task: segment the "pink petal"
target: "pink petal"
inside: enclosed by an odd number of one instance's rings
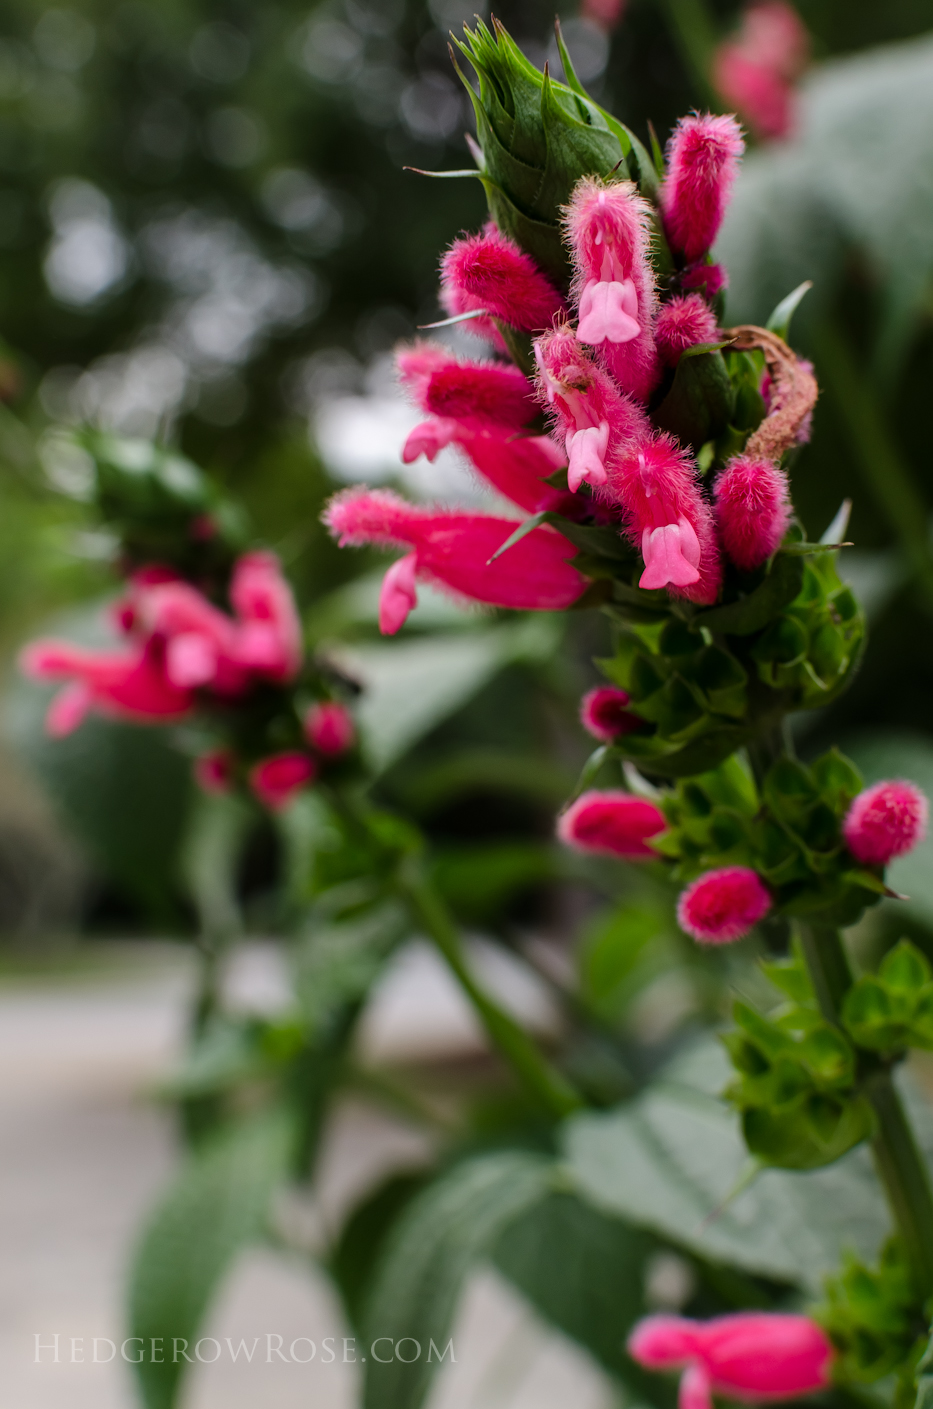
[[[633,282],[628,279],[624,281],[592,281],[586,285],[580,300],[580,314],[577,336],[581,342],[593,345],[606,341],[616,344],[626,343],[638,337],[642,330],[634,315],[637,311],[637,298]]]
[[[643,533],[642,552],[646,566],[639,583],[643,589],[661,588],[671,585],[680,587],[692,584],[699,580],[700,545],[695,530],[686,518],[681,517],[677,524],[668,524],[658,528],[646,528]]]
[[[404,624],[410,612],[417,604],[415,577],[417,553],[410,553],[400,559],[389,568],[383,580],[379,602],[379,629],[382,634],[396,634]]]

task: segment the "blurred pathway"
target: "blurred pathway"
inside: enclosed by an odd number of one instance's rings
[[[117,946],[94,973],[0,980],[0,1401],[5,1409],[139,1409],[128,1365],[119,1361],[92,1363],[92,1338],[123,1339],[122,1291],[127,1254],[139,1222],[172,1169],[174,1148],[170,1121],[144,1095],[178,1050],[190,973],[184,953],[171,948]],[[257,1251],[242,1259],[204,1331],[221,1340],[281,1334],[287,1347],[296,1337],[335,1337],[339,1355],[333,1363],[290,1364],[262,1359],[197,1366],[183,1409],[308,1409],[355,1409],[355,1368],[341,1363],[340,1340],[347,1332],[329,1285],[306,1262]],[[605,1409],[612,1399],[607,1384],[585,1356],[543,1327],[498,1277],[480,1271],[468,1290],[455,1330],[457,1366],[444,1366],[429,1409]],[[388,1165],[409,1162],[419,1149],[416,1136],[355,1104],[344,1109],[331,1132],[324,1173],[332,1208],[346,1201]],[[377,1026],[388,1039],[396,1005],[408,1034],[421,997],[437,1000],[438,977],[408,958],[388,987]],[[59,1334],[59,1364],[48,1349],[35,1364],[35,1334],[48,1344]],[[471,1026],[463,1014],[461,1037],[469,1043]],[[71,1337],[80,1341],[72,1364]]]

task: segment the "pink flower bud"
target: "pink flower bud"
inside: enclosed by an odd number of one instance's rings
[[[576,552],[566,539],[549,527],[537,527],[498,557],[492,558],[518,526],[516,521],[491,516],[429,509],[410,504],[391,492],[357,487],[340,493],[331,500],[322,518],[343,546],[373,543],[389,546],[408,545],[415,550],[406,568],[396,563],[384,590],[385,627],[390,633],[404,601],[413,604],[415,575],[428,579],[464,597],[492,605],[521,610],[564,611],[586,591],[587,581],[568,561]]]
[[[781,1400],[814,1393],[829,1386],[834,1349],[822,1327],[809,1318],[798,1314],[750,1311],[727,1314],[702,1322],[674,1316],[651,1316],[637,1323],[629,1339],[627,1349],[634,1360],[649,1369],[684,1368],[680,1399],[681,1409],[712,1409],[712,1393],[751,1403]]]
[[[646,844],[647,840],[666,829],[667,823],[665,816],[653,802],[619,790],[591,791],[581,795],[558,819],[557,834],[562,842],[580,851],[635,860],[655,857],[656,853]]]
[[[715,482],[716,518],[722,544],[728,557],[742,570],[753,570],[766,561],[780,546],[792,516],[787,476],[777,465],[769,461],[741,455],[730,461]]]
[[[202,755],[194,761],[194,776],[197,784],[206,794],[221,795],[229,792],[232,780],[233,757],[228,750],[218,749]]]
[[[668,366],[676,366],[683,352],[693,346],[716,342],[719,332],[715,314],[703,298],[697,294],[689,294],[676,297],[661,306],[655,324],[655,340],[661,360]]]
[[[599,686],[588,692],[581,701],[580,718],[584,728],[594,737],[604,743],[608,743],[640,727],[644,721],[624,707],[629,704],[630,698],[627,692],[615,686]]]
[[[312,706],[305,716],[304,727],[306,737],[313,748],[324,757],[337,757],[351,748],[355,740],[355,729],[352,717],[346,707],[338,701],[321,701]]]
[[[316,770],[314,762],[308,755],[297,751],[288,751],[267,758],[258,763],[250,770],[249,777],[250,786],[258,799],[269,809],[275,811],[284,808],[302,788],[313,780]]]
[[[677,905],[677,919],[682,930],[701,943],[722,944],[742,938],[771,908],[772,900],[769,892],[757,874],[747,867],[731,866],[708,872],[698,878],[682,892]]]
[[[241,557],[235,565],[230,587],[230,599],[239,620],[235,657],[241,665],[279,682],[292,680],[300,668],[303,653],[301,625],[292,593],[275,555],[268,552],[251,552]]]
[[[789,135],[793,124],[794,82],[806,66],[809,54],[809,36],[796,11],[782,0],[765,0],[747,7],[735,38],[719,46],[714,57],[713,82],[728,104],[734,106],[761,137],[778,138]]]
[[[529,332],[547,328],[564,307],[561,296],[535,264],[531,257],[489,222],[482,233],[458,239],[443,257],[441,268],[441,303],[451,315],[480,309],[521,331]]]
[[[739,124],[732,115],[717,116],[703,114],[683,117],[674,130],[667,149],[668,171],[661,188],[660,199],[667,235],[672,246],[690,262],[705,254],[716,238],[728,201],[744,145]]]
[[[902,780],[881,781],[864,790],[853,800],[843,825],[843,834],[850,852],[862,865],[883,866],[892,860],[909,852],[925,838],[929,804],[923,792],[912,783]]]
[[[651,208],[631,182],[623,181],[608,184],[588,176],[577,183],[566,211],[565,230],[573,252],[575,275],[573,289],[579,304],[578,340],[599,348],[600,356],[622,390],[645,401],[659,379],[659,369],[652,331],[657,304],[653,272],[649,251]]]

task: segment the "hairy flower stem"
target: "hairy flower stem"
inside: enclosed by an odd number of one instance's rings
[[[833,321],[825,319],[815,331],[815,351],[821,378],[832,394],[841,413],[853,453],[860,465],[863,476],[898,537],[912,573],[921,586],[927,610],[933,611],[933,561],[928,538],[928,509],[914,482],[911,472],[893,441],[871,383],[861,373],[844,336]]]
[[[561,1118],[584,1104],[579,1095],[560,1073],[554,1069],[520,1025],[486,994],[474,978],[466,961],[460,936],[442,900],[423,875],[412,867],[402,878],[402,889],[417,918],[446,961],[473,1006],[493,1044],[507,1061],[529,1094],[553,1116]]]
[[[912,1266],[916,1290],[924,1299],[933,1293],[933,1196],[925,1167],[888,1066],[878,1065],[868,1075],[863,1089],[874,1110],[878,1128],[871,1144],[877,1172],[887,1197],[889,1206]],[[852,973],[839,931],[829,926],[801,926],[802,947],[821,1011],[830,1023],[838,1024],[841,1003],[852,982]]]

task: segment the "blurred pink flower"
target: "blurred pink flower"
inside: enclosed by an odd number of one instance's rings
[[[756,873],[747,867],[733,866],[710,871],[701,876],[683,891],[677,904],[677,920],[682,930],[701,943],[722,944],[741,939],[768,911],[772,904],[770,893]]]
[[[610,743],[615,739],[642,726],[643,720],[626,709],[631,699],[626,691],[614,686],[598,686],[587,693],[581,700],[580,717],[584,728],[594,737],[604,743]]]
[[[326,757],[337,757],[351,748],[355,740],[355,729],[352,717],[346,707],[338,701],[319,701],[309,709],[304,720],[305,735],[312,747],[320,754]]]
[[[557,833],[560,840],[577,850],[632,860],[654,858],[656,854],[645,842],[667,828],[666,817],[652,801],[619,790],[591,791],[582,794],[558,819]]]
[[[883,866],[892,860],[913,850],[925,837],[928,818],[928,802],[923,792],[912,783],[902,780],[881,781],[864,790],[853,800],[843,825],[843,834],[850,852],[862,864]]]
[[[285,807],[300,790],[313,780],[316,770],[314,762],[309,755],[296,751],[287,751],[267,758],[258,763],[250,770],[249,777],[250,786],[259,800],[271,810],[275,811]]]
[[[736,109],[759,137],[774,139],[791,135],[794,125],[795,83],[806,67],[809,57],[809,36],[797,12],[783,0],[762,0],[746,7],[737,35],[718,46],[713,63],[713,82],[725,101]]]

